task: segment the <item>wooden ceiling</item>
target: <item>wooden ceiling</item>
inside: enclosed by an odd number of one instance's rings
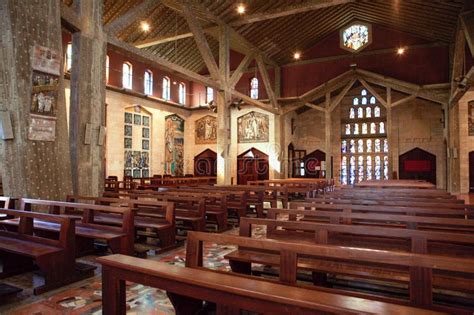
[[[336,30],[353,20],[360,20],[380,25],[397,30],[410,33],[434,42],[453,43],[459,14],[468,0],[332,0],[245,0],[241,1],[229,0],[200,0],[200,4],[231,26],[240,34],[278,64],[282,65],[292,62],[292,53],[296,50],[303,51]],[[157,5],[147,12],[138,21],[130,21],[130,25],[118,34],[118,38],[126,42],[136,45],[158,40],[160,44],[142,48],[196,72],[201,71],[206,68],[185,19],[175,8],[174,4],[180,0],[157,0]],[[145,0],[104,0],[104,24],[108,24]],[[204,29],[210,29],[206,35],[214,55],[218,56],[218,42],[212,36],[212,27],[216,25],[204,17],[199,20]],[[237,14],[236,7],[239,2],[246,3],[247,12],[242,15]],[[146,33],[139,27],[142,20],[150,24],[150,31]],[[328,2],[336,2],[341,4],[330,6],[320,5]],[[73,0],[63,0],[69,6]],[[289,11],[295,14],[284,14]],[[177,36],[182,38],[173,40]],[[198,17],[202,15],[196,12]]]

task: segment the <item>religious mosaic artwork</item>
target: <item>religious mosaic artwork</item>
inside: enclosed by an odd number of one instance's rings
[[[468,103],[468,132],[469,136],[474,136],[474,101],[472,101]]]
[[[195,144],[213,144],[217,143],[217,120],[214,116],[207,115],[195,121]]]
[[[164,168],[165,174],[169,174],[175,176],[184,176],[184,120],[177,115],[170,115],[165,117],[165,163]]]
[[[142,107],[138,105],[131,108],[127,109],[124,115],[124,175],[136,178],[149,177],[150,171],[150,152],[151,143],[150,120],[151,118],[146,110],[142,109]]]
[[[269,142],[269,119],[268,115],[267,115],[253,111],[238,118],[238,142],[241,143],[264,142]]]
[[[356,52],[360,50],[371,43],[371,30],[370,25],[363,23],[355,23],[346,28],[341,31],[341,48],[354,52]]]

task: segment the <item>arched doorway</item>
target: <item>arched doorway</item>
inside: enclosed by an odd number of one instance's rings
[[[469,154],[469,191],[470,193],[474,193],[474,151],[471,151]]]
[[[436,156],[430,153],[419,148],[415,148],[399,156],[399,179],[408,179],[425,180],[432,183],[436,185]]]
[[[209,149],[207,149],[202,152],[194,157],[194,176],[216,176],[217,172],[217,153]]]
[[[257,180],[267,180],[269,177],[269,166],[268,155],[254,148],[251,148],[238,156],[237,161],[238,184],[247,184],[248,181]]]

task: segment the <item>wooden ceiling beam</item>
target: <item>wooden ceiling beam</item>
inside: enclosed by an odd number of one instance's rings
[[[274,108],[278,108],[278,103],[273,90],[272,85],[270,81],[269,75],[262,57],[261,55],[257,55],[256,58],[257,64],[264,83],[265,89],[269,97],[271,103]]]
[[[137,48],[130,44],[124,42],[116,38],[117,37],[108,36],[107,40],[109,44],[115,47],[126,54],[134,57],[141,61],[161,69],[169,72],[178,74],[182,78],[208,86],[218,90],[222,88],[219,82],[210,78],[201,75],[197,73],[178,65],[171,62],[150,52]]]
[[[61,0],[60,4],[60,8],[61,20],[67,27],[71,29],[71,31],[80,31],[82,26],[82,24],[80,16],[73,8],[68,6],[63,2]]]
[[[231,87],[235,87],[235,86],[238,82],[247,69],[249,64],[251,63],[254,58],[254,54],[255,53],[251,52],[250,53],[246,55],[237,68],[232,74],[230,79],[229,84]]]
[[[254,23],[287,16],[298,14],[329,7],[338,5],[343,4],[354,2],[354,0],[311,0],[300,4],[287,6],[285,7],[279,8],[270,12],[261,13],[257,13],[241,18],[236,21],[230,23],[231,26],[239,26],[251,23]]]
[[[417,98],[417,94],[412,94],[395,102],[391,103],[391,107],[395,107],[403,104]]]
[[[474,56],[474,11],[472,11],[461,14],[460,19],[463,26],[465,37],[470,50],[472,56]]]
[[[223,81],[220,75],[219,68],[216,62],[203,31],[201,26],[196,19],[190,9],[186,4],[181,7],[182,11],[181,12],[185,18],[194,36],[194,39],[197,46],[204,61],[209,72],[214,79],[219,81]]]
[[[241,99],[248,104],[257,107],[274,114],[280,114],[280,111],[277,109],[268,104],[266,104],[258,100],[253,99],[247,95],[233,89],[230,89],[229,92],[234,96]]]
[[[140,4],[138,5],[127,11],[127,12],[104,27],[105,32],[112,36],[115,36],[121,31],[131,24],[135,22],[139,19],[144,15],[148,13],[159,4],[160,4],[160,0],[145,0]]]
[[[348,92],[352,87],[357,80],[355,78],[349,81],[349,82],[334,100],[331,104],[329,109],[326,109],[330,112],[331,112],[337,107]]]
[[[308,102],[320,97],[324,96],[327,92],[331,92],[341,87],[354,77],[355,72],[351,69],[334,78],[303,94],[299,98],[304,102]]]
[[[387,102],[378,94],[376,90],[371,87],[364,79],[360,78],[359,77],[359,82],[376,98],[386,109],[387,107]]]

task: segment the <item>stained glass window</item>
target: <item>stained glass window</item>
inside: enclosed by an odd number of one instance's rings
[[[385,124],[382,122],[380,122],[379,125],[379,133],[383,134],[384,132],[385,134]]]
[[[355,156],[351,156],[350,159],[349,177],[349,184],[352,185],[355,183],[355,175],[356,163]]]
[[[380,107],[378,106],[377,105],[374,109],[374,117],[380,117]]]
[[[362,89],[359,96],[352,99],[351,104],[343,104],[346,114],[341,115],[341,158],[340,181],[343,185],[356,183],[365,180],[380,180],[389,178],[388,173],[388,162],[389,144],[386,135],[386,123],[385,119],[381,119],[381,108],[376,103],[376,98],[365,89]]]
[[[366,169],[366,178],[367,180],[371,180],[372,178],[372,158],[371,156],[367,156]]]
[[[259,82],[257,78],[255,77],[253,77],[250,81],[250,97],[253,99],[258,99],[258,90]]]
[[[375,134],[376,132],[376,125],[373,121],[370,125],[370,132],[371,134]]]
[[[380,156],[376,156],[375,159],[375,178],[376,180],[380,180],[381,178],[381,160]]]
[[[341,172],[341,181],[342,185],[347,185],[347,157],[345,156],[342,157]]]
[[[362,126],[362,134],[364,134],[364,135],[368,133],[368,128],[367,123],[363,123]]]
[[[364,141],[361,139],[359,139],[358,142],[358,151],[359,153],[363,153],[364,151]]]
[[[347,153],[347,142],[346,140],[342,140],[341,147],[341,153]]]
[[[360,182],[364,180],[364,158],[362,155],[358,157],[358,181]]]
[[[361,24],[353,24],[347,28],[342,31],[342,46],[349,50],[356,51],[369,44],[370,39],[369,28],[367,25]]]
[[[371,118],[372,114],[372,108],[370,107],[366,107],[366,118]]]
[[[375,147],[375,150],[373,151],[377,152],[381,152],[381,143],[380,139],[376,139],[374,143]]]
[[[351,133],[351,126],[350,124],[346,124],[345,129],[345,133],[346,135],[350,135]]]
[[[350,140],[350,153],[355,153],[355,140]]]

